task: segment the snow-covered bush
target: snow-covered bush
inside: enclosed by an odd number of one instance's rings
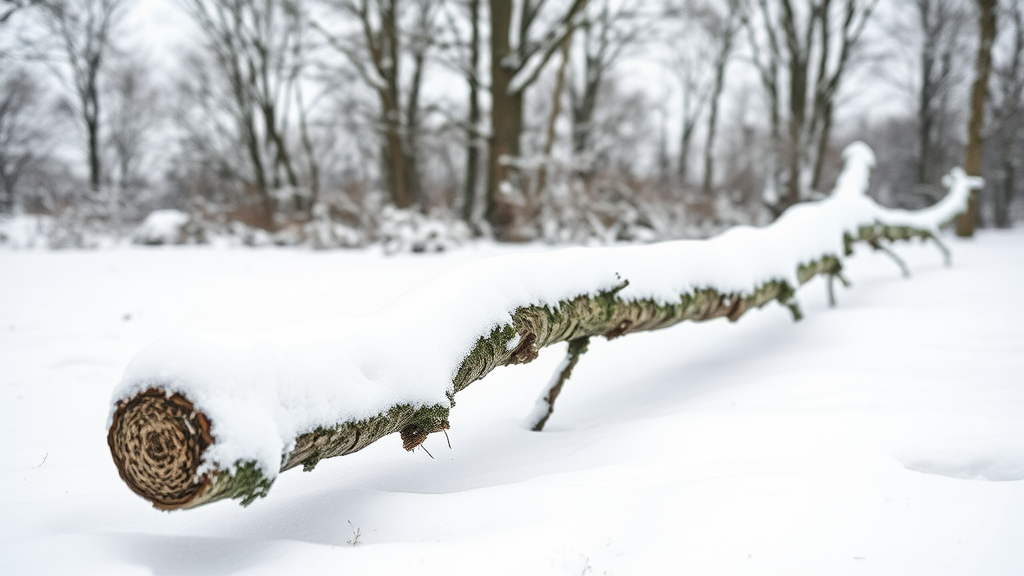
[[[90,249],[115,243],[115,236],[100,224],[87,217],[84,209],[68,208],[56,216],[27,214],[4,218],[0,222],[0,243],[16,248],[81,249]]]
[[[312,219],[303,226],[305,241],[311,247],[317,249],[344,248],[352,248],[364,246],[367,242],[365,233],[352,227],[331,218],[329,207],[321,203],[314,206]]]
[[[54,225],[52,217],[36,215],[19,215],[0,218],[0,245],[5,245],[15,248],[44,248],[49,246],[49,234]]]
[[[132,241],[137,244],[152,245],[177,244],[183,243],[186,236],[185,227],[190,220],[189,215],[182,211],[170,209],[152,211],[135,230],[132,234]]]
[[[427,216],[415,210],[403,210],[389,205],[384,207],[378,221],[378,239],[387,254],[406,252],[422,253],[441,252],[463,245],[472,238],[472,232],[466,224],[460,220]]]

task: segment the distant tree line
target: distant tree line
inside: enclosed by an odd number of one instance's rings
[[[828,190],[839,165],[838,151],[853,138],[871,143],[880,158],[874,192],[883,203],[912,209],[941,196],[940,176],[965,160],[965,146],[976,139],[986,186],[979,199],[978,223],[1006,228],[1024,212],[1024,3],[1014,0],[914,0],[895,4],[864,0],[168,0],[184,23],[172,53],[154,53],[134,23],[149,4],[117,0],[6,0],[0,9],[0,213],[48,215],[69,226],[86,224],[122,233],[155,208],[174,207],[211,226],[260,231],[299,242],[319,226],[342,244],[374,239],[383,230],[432,220],[504,241],[609,241],[704,235],[730,223],[765,223],[787,207]],[[978,46],[991,47],[976,135],[968,129],[980,66]]]

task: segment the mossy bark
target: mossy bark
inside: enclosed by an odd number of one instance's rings
[[[531,431],[542,431],[546,423],[553,413],[555,403],[564,385],[571,376],[572,372],[582,355],[587,351],[590,339],[586,337],[569,341],[565,359],[550,383],[545,389],[542,396],[538,401],[538,410],[534,415],[535,419],[531,425]]]
[[[662,302],[651,299],[625,299],[618,295],[629,282],[625,279],[615,288],[560,301],[556,306],[526,305],[511,311],[512,322],[498,327],[480,337],[454,372],[447,405],[415,406],[402,403],[366,420],[343,422],[299,435],[281,461],[280,472],[302,465],[304,470],[312,470],[321,459],[351,454],[388,435],[399,432],[406,450],[416,449],[433,433],[446,430],[455,394],[489,374],[497,366],[528,363],[536,358],[540,349],[563,341],[582,342],[599,335],[611,340],[631,333],[661,329],[686,321],[700,322],[722,317],[734,322],[748,311],[776,301],[790,309],[796,321],[802,316],[793,298],[796,287],[779,278],[753,288],[749,293],[725,293],[709,287],[682,294],[674,301]],[[129,481],[127,474],[143,474],[135,464],[144,453],[167,444],[158,438],[149,445],[132,426],[123,426],[122,412],[136,399],[128,399],[118,405],[110,432],[110,446],[119,470],[132,489],[162,509],[188,508],[225,498],[239,499],[245,505],[266,494],[272,482],[253,462],[238,462],[229,470],[208,470],[200,474],[201,458],[192,456],[177,463],[192,479],[193,486],[185,487],[191,496],[162,502],[145,488],[160,478],[143,478],[144,482]],[[876,247],[880,242],[916,238],[936,240],[928,230],[878,224],[860,228],[856,237],[845,236],[846,254],[852,253],[852,244],[860,240]],[[797,279],[801,285],[818,275],[841,278],[842,262],[840,255],[825,254],[817,260],[797,265]],[[192,416],[206,423],[206,427],[176,425],[174,434],[188,434],[187,429],[208,440],[210,431],[204,414],[192,412]],[[169,409],[175,414],[190,411],[175,404]],[[157,389],[144,394],[164,394]],[[116,440],[123,437],[134,442]]]

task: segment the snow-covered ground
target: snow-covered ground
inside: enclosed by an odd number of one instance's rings
[[[0,574],[588,574],[773,573],[796,574],[1024,574],[1024,252],[1024,232],[985,232],[972,242],[949,240],[955,266],[946,269],[932,246],[898,244],[914,275],[906,280],[887,257],[862,249],[846,263],[853,288],[839,292],[839,307],[828,309],[820,279],[797,294],[807,318],[796,325],[778,305],[750,313],[734,324],[719,320],[590,344],[543,434],[528,431],[522,423],[561,357],[562,348],[547,349],[534,364],[498,370],[459,395],[451,417],[451,451],[441,434],[429,438],[426,452],[405,453],[396,435],[351,456],[324,461],[311,473],[283,473],[267,497],[243,509],[231,500],[173,514],[156,511],[119,481],[104,438],[110,395],[129,360],[140,348],[173,330],[257,331],[330,316],[370,313],[440,270],[485,256],[524,249],[482,245],[439,256],[382,256],[379,251],[314,252],[296,249],[136,248],[61,252],[0,250]]]

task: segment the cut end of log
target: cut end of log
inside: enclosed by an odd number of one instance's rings
[[[156,508],[167,510],[189,507],[208,489],[211,481],[208,475],[197,475],[202,459],[202,453],[212,442],[209,423],[206,417],[195,409],[192,403],[179,394],[168,395],[161,390],[151,389],[118,404],[108,434],[108,444],[120,476],[135,493],[150,501]]]

